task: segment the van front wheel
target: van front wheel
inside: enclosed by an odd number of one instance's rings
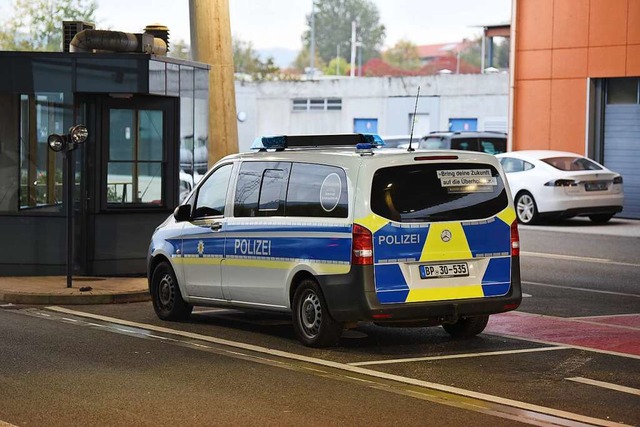
[[[295,292],[293,299],[293,325],[297,337],[304,345],[312,347],[324,347],[336,345],[338,342],[343,330],[343,324],[334,320],[329,314],[325,300],[316,281],[312,279],[305,279],[299,285]]]
[[[489,319],[489,315],[482,315],[484,316],[462,317],[457,322],[442,325],[446,332],[448,332],[453,338],[471,338],[481,333],[487,325]]]
[[[182,298],[176,277],[170,265],[165,262],[161,262],[155,269],[152,276],[151,285],[151,294],[154,310],[160,319],[175,321],[186,320],[192,312],[193,306],[185,302]]]

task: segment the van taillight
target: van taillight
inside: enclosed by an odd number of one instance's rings
[[[373,265],[373,254],[372,235],[370,231],[361,225],[353,224],[352,235],[353,248],[352,265]]]
[[[520,250],[520,244],[517,220],[513,220],[515,221],[511,224],[510,230],[511,228],[511,255],[514,256],[519,256]]]

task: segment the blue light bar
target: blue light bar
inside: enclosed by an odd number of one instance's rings
[[[252,150],[262,150],[271,149],[282,150],[287,147],[286,140],[286,136],[272,136],[266,137],[259,137],[255,138],[253,143],[251,147]]]
[[[318,135],[287,135],[259,137],[255,139],[251,147],[252,150],[282,150],[286,148],[315,148],[335,146],[354,146],[358,144],[369,144],[373,147],[381,147],[385,145],[384,141],[376,134],[345,134],[325,135],[322,134]]]
[[[365,142],[377,147],[383,147],[386,145],[383,139],[377,134],[362,134],[362,136]]]

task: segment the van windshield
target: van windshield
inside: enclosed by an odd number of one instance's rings
[[[440,164],[421,164],[381,168],[375,172],[372,183],[371,206],[373,212],[385,218],[399,222],[422,222],[468,220],[488,218],[502,211],[508,204],[508,199],[503,182],[498,172],[493,166],[486,164],[438,163]]]

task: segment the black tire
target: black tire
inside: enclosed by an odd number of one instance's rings
[[[175,274],[171,266],[166,262],[161,262],[155,269],[152,276],[151,287],[151,295],[154,309],[158,317],[163,320],[178,321],[187,319],[192,312],[193,306],[185,302],[182,297]]]
[[[343,324],[334,320],[330,315],[324,298],[316,281],[312,279],[304,279],[299,285],[294,294],[292,307],[293,313],[293,324],[295,333],[298,339],[306,346],[319,348],[337,345],[343,330]]]
[[[604,224],[608,222],[613,216],[613,214],[592,214],[594,215],[589,215],[589,219],[593,222],[597,224]]]
[[[471,338],[481,333],[487,325],[489,319],[489,315],[482,315],[484,316],[462,317],[456,323],[444,324],[442,326],[453,338]]]
[[[533,197],[529,192],[523,191],[517,195],[515,202],[516,212],[518,221],[523,224],[528,225],[534,224],[539,222],[539,215],[536,203]]]

